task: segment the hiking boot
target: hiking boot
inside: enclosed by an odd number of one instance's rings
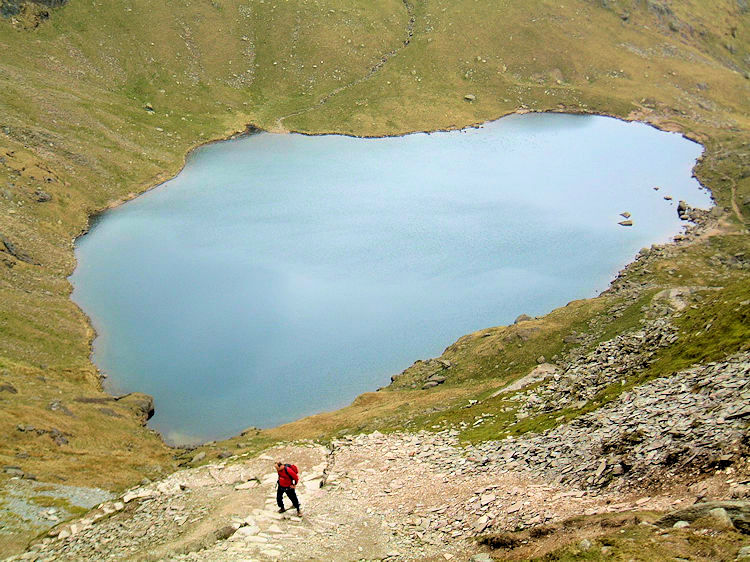
[[[284,508],[280,508],[278,511],[278,513],[283,513],[287,510]]]
[[[301,509],[297,509],[297,515],[298,517],[302,517],[302,513]]]

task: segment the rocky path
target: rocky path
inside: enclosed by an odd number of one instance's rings
[[[19,558],[38,560],[85,559],[184,560],[426,559],[465,560],[481,551],[472,537],[485,531],[563,520],[574,515],[645,506],[664,509],[676,503],[668,497],[613,504],[607,494],[548,483],[526,472],[508,470],[496,464],[481,466],[459,446],[450,432],[436,434],[357,435],[334,443],[333,464],[328,449],[316,444],[302,443],[275,448],[254,459],[230,459],[224,463],[181,471],[160,482],[134,489],[116,500],[105,503],[81,519],[58,528]],[[275,475],[271,464],[278,458],[299,464],[303,476],[299,491],[304,513],[301,519],[292,511],[279,515],[275,503]],[[326,485],[320,487],[328,469]]]
[[[199,560],[408,559],[422,558],[465,559],[480,551],[472,537],[489,526],[488,510],[503,504],[510,514],[531,514],[538,522],[569,517],[585,509],[605,509],[605,496],[590,497],[585,491],[533,481],[529,475],[485,469],[458,472],[454,467],[471,462],[449,433],[437,434],[360,435],[335,442],[332,466],[328,448],[306,442],[275,448],[254,459],[231,458],[222,463],[178,472],[164,480],[129,491],[120,498],[106,502],[82,518],[54,529],[53,533],[31,547],[20,559],[48,560],[71,559]],[[275,474],[271,465],[276,458],[296,463],[303,473],[299,493],[305,515],[299,519],[293,510],[279,515],[275,503]],[[320,486],[328,469],[326,486]]]
[[[465,560],[482,552],[474,537],[483,533],[513,530],[562,521],[573,516],[646,509],[665,510],[692,504],[696,496],[645,496],[644,484],[680,470],[712,471],[742,454],[742,442],[750,415],[750,353],[741,353],[723,362],[697,366],[644,385],[597,410],[540,434],[464,447],[458,443],[458,431],[355,435],[336,440],[328,447],[308,441],[275,446],[256,458],[234,456],[215,464],[184,470],[106,501],[80,519],[60,525],[18,558],[36,560],[305,560],[314,559],[363,560],[402,559]],[[300,519],[293,510],[279,515],[275,502],[275,460],[299,465],[302,477],[298,490],[304,514]],[[549,384],[564,398],[567,378],[552,373],[534,392]],[[739,498],[748,496],[747,485],[734,490]],[[522,388],[512,390],[520,394],[530,392]]]

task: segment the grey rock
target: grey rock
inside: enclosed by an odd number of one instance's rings
[[[113,397],[78,397],[73,400],[76,402],[85,403],[89,403],[100,404],[107,403],[117,400]]]
[[[59,412],[71,417],[74,416],[73,412],[68,409],[60,400],[54,400],[48,404],[48,409],[55,412]]]
[[[725,416],[725,420],[732,420],[742,418],[750,417],[750,405],[747,405]]]
[[[53,428],[53,429],[49,431],[50,436],[53,440],[56,445],[60,446],[69,444],[69,440],[65,437],[61,431]]]
[[[205,459],[206,455],[206,453],[202,451],[198,453],[192,458],[191,463],[197,463]]]
[[[472,102],[476,100],[476,96],[473,94],[467,94],[464,96],[464,100],[470,102]]]
[[[708,515],[713,518],[722,525],[728,527],[734,527],[733,521],[730,517],[727,511],[724,507],[716,507],[708,511]]]
[[[678,529],[686,528],[690,526],[690,523],[687,521],[681,520],[674,523],[673,528]]]
[[[9,383],[2,383],[4,384],[0,384],[0,393],[3,392],[7,392],[13,394],[17,394],[18,392],[16,388],[12,385]]]
[[[43,203],[48,202],[52,200],[52,195],[40,189],[39,189],[35,191],[34,196],[36,201],[40,203]]]
[[[518,324],[518,323],[532,320],[533,318],[525,314],[521,314],[515,319],[514,324]]]
[[[28,263],[32,265],[41,265],[37,261],[32,258],[27,254],[23,252],[9,239],[1,234],[0,235],[0,243],[1,243],[0,252],[4,246],[6,252],[17,259],[23,262]]]
[[[23,477],[24,476],[24,472],[23,471],[20,467],[16,466],[6,466],[3,468],[3,472],[10,475],[11,476]]]
[[[101,408],[97,408],[97,411],[109,417],[122,418],[123,416],[118,413],[110,408],[107,408],[103,407]]]
[[[729,501],[715,501],[698,503],[683,509],[678,510],[667,515],[656,521],[656,525],[662,527],[671,527],[678,521],[687,521],[691,523],[700,518],[710,516],[731,525],[744,534],[750,534],[750,502],[741,500],[733,500]]]
[[[141,393],[130,393],[116,398],[115,399],[119,402],[131,408],[135,414],[139,417],[144,425],[154,414],[154,399],[149,395]]]

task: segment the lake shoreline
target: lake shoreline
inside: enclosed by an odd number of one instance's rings
[[[391,135],[357,135],[332,131],[320,132],[289,131],[284,134],[297,134],[305,136],[324,136],[335,135],[362,139],[395,138],[416,134],[427,134],[475,129],[509,116],[536,113],[566,114],[576,116],[599,116],[613,118],[627,123],[636,122],[647,125],[661,131],[680,133],[683,138],[701,145],[702,151],[691,171],[701,188],[711,194],[712,204],[716,204],[710,189],[703,185],[696,176],[695,169],[705,155],[705,146],[697,136],[680,131],[673,123],[668,123],[664,126],[639,119],[632,114],[627,119],[621,116],[598,112],[557,110],[540,111],[521,109],[516,111],[506,113],[496,118],[460,127],[428,130],[417,130]],[[253,124],[247,124],[244,130],[235,132],[221,138],[213,139],[196,144],[186,152],[179,170],[171,175],[164,174],[148,184],[141,190],[120,198],[89,214],[86,226],[73,240],[74,245],[79,238],[86,235],[98,219],[109,211],[172,180],[182,172],[193,152],[205,146],[224,142],[267,131]],[[89,360],[93,358],[93,343],[97,336],[91,318],[71,299],[84,316],[89,330]],[[202,441],[196,445],[173,445],[168,443],[162,434],[152,428],[148,429],[156,433],[164,444],[173,449],[189,449],[211,441]],[[109,395],[103,383],[107,376],[96,367],[100,389]],[[709,230],[705,224],[698,224],[697,237],[703,237]],[[610,281],[610,285],[634,262],[630,260]],[[669,245],[679,245],[687,243],[687,241],[670,238]],[[589,298],[596,298],[610,289],[608,288]],[[557,307],[553,308],[538,317],[543,317]],[[309,416],[302,416],[302,420]]]

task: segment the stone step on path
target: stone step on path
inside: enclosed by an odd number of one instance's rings
[[[261,478],[261,486],[268,488],[264,508],[254,508],[249,516],[234,522],[242,525],[230,538],[231,550],[255,555],[263,559],[278,559],[282,557],[287,546],[305,541],[310,534],[316,533],[311,523],[296,515],[292,507],[287,507],[291,512],[279,513],[276,501],[276,489],[277,475],[274,471]],[[325,463],[316,466],[306,474],[302,474],[297,489],[297,494],[301,504],[305,504],[314,495],[314,491],[320,489],[320,484],[324,475]],[[285,496],[285,504],[289,504],[289,499]]]

